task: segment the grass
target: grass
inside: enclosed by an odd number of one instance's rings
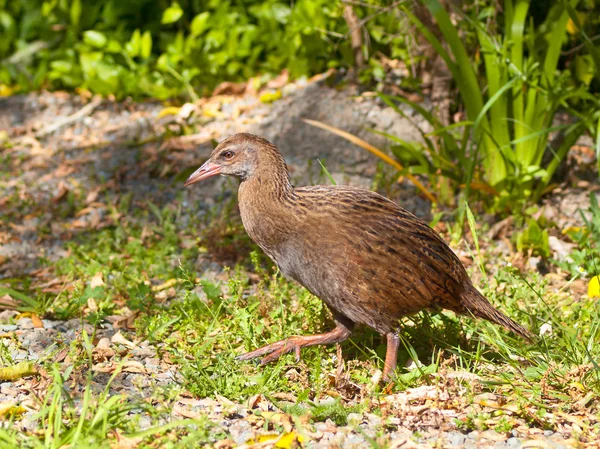
[[[158,357],[174,370],[173,390],[151,386],[150,400],[111,391],[110,380],[89,369],[96,363],[91,356],[97,338],[82,331],[81,337],[66,346],[59,344],[39,362],[47,387],[40,396],[35,417],[36,431],[21,428],[21,414],[12,415],[10,426],[0,429],[0,443],[12,447],[106,447],[125,437],[141,447],[194,447],[230,437],[227,431],[205,417],[184,421],[172,420],[173,398],[184,392],[194,398],[226,398],[239,404],[259,394],[306,427],[328,419],[339,425],[347,425],[349,413],[382,413],[382,437],[371,441],[371,447],[387,447],[384,430],[395,427],[389,420],[406,412],[394,405],[381,405],[385,397],[416,387],[430,387],[451,397],[432,407],[458,409],[456,425],[463,430],[491,428],[503,433],[523,425],[550,430],[563,430],[570,416],[597,414],[600,395],[600,347],[600,312],[594,299],[576,295],[535,273],[522,273],[507,264],[498,265],[490,242],[479,236],[478,265],[487,272],[484,293],[507,314],[535,331],[550,326],[553,331],[531,346],[492,324],[447,313],[424,312],[402,321],[399,366],[393,386],[374,385],[372,378],[383,365],[385,341],[369,329],[360,329],[341,347],[345,365],[341,372],[335,346],[305,348],[298,364],[290,354],[266,366],[236,361],[234,356],[281,338],[324,331],[333,325],[324,304],[296,284],[285,280],[247,240],[238,223],[226,213],[207,217],[215,225],[194,238],[197,229],[208,224],[200,220],[182,220],[180,208],[145,205],[110,227],[83,234],[69,245],[70,253],[54,267],[56,275],[65,278],[65,288],[52,299],[33,290],[24,292],[40,315],[62,319],[77,317],[98,330],[109,316],[133,314],[135,330],[127,339],[148,342],[157,349]],[[231,248],[243,248],[250,255],[216,278],[195,262],[197,258],[210,258],[212,254],[229,254]],[[589,442],[600,435],[597,421],[590,420],[571,434],[576,439]],[[54,362],[54,356],[65,347],[69,353],[69,363]],[[148,416],[153,431],[140,428],[139,416]],[[265,424],[264,430],[284,432],[281,423]],[[3,366],[13,362],[7,349],[0,351]],[[90,282],[102,272],[103,285],[91,289]],[[118,353],[113,360],[118,365],[128,359]],[[92,394],[92,385],[103,385],[101,392]],[[14,289],[33,283],[13,283]],[[117,368],[112,378],[121,378]]]

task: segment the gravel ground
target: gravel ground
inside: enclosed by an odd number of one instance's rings
[[[306,159],[323,158],[336,180],[368,187],[375,172],[375,158],[347,142],[303,123],[301,117],[321,120],[354,133],[375,144],[385,146],[384,139],[365,130],[371,127],[411,140],[420,138],[415,126],[369,95],[360,95],[351,89],[339,90],[327,87],[321,78],[279,86],[284,97],[272,104],[264,104],[253,91],[240,96],[217,96],[179,110],[176,115],[162,116],[163,104],[101,101],[91,114],[49,133],[48,126],[82,109],[84,102],[80,97],[59,93],[44,93],[0,99],[0,131],[14,143],[8,151],[20,165],[7,168],[21,174],[3,180],[0,202],[15,219],[11,226],[0,227],[0,280],[39,271],[41,256],[53,262],[65,256],[65,241],[91,227],[101,227],[108,218],[108,211],[96,205],[101,178],[116,192],[132,192],[134,202],[150,198],[160,206],[174,201],[180,189],[179,173],[196,167],[210,153],[212,139],[219,140],[234,132],[247,131],[261,134],[278,144],[289,162],[293,178],[298,184],[314,181],[321,173],[318,164],[306,165]],[[435,386],[424,386],[381,398],[382,409],[398,411],[394,415],[350,414],[347,426],[336,426],[330,419],[301,429],[308,448],[369,447],[367,440],[386,437],[393,448],[432,447],[499,448],[542,447],[560,449],[575,445],[566,435],[529,427],[524,421],[503,435],[492,430],[460,432],[453,423],[460,413],[448,405],[452,398],[439,396],[445,394]],[[112,360],[116,352],[124,362],[121,372],[110,385],[110,392],[152,400],[158,388],[176,388],[175,398],[169,399],[173,418],[205,416],[228,436],[215,447],[239,447],[266,430],[255,412],[278,413],[278,409],[264,397],[252,398],[246,404],[236,404],[222,397],[196,398],[177,388],[178,369],[157,357],[157,348],[136,340],[119,323],[106,321],[96,335],[93,389],[102,391],[118,364]],[[0,335],[9,348],[14,361],[44,359],[82,336],[82,329],[93,330],[80,320],[35,322],[24,316],[13,324],[0,324]],[[20,424],[25,428],[35,427],[35,396],[48,388],[49,375],[0,383],[0,402],[21,404],[27,409]],[[223,198],[223,180],[184,192],[184,205],[190,213],[203,214]],[[586,183],[546,201],[549,209],[577,224],[580,220],[575,213],[561,214],[561,209],[575,210],[577,205],[585,207],[590,189],[598,190]],[[79,184],[86,187],[89,210],[74,217],[58,218],[52,214],[52,205]],[[405,183],[390,194],[419,215],[428,217],[428,205]],[[32,201],[49,211],[33,218],[23,217],[8,200],[16,197]],[[197,135],[178,137],[178,130],[191,123],[200,124]],[[16,312],[4,311],[0,317],[0,323],[14,321]],[[140,413],[140,428],[149,427],[151,418]],[[42,238],[37,230],[43,225],[51,227],[50,235]],[[52,289],[51,279],[42,279],[48,289]],[[334,401],[334,397],[324,397],[321,402]],[[174,137],[162,140],[165,131]],[[65,349],[59,357],[69,357]],[[84,386],[73,383],[73,390]]]
[[[380,398],[381,403],[402,409],[401,415],[384,418],[373,413],[349,413],[347,426],[337,426],[329,419],[302,428],[297,432],[306,437],[306,446],[316,449],[337,447],[342,448],[370,447],[367,440],[381,438],[381,428],[388,428],[384,435],[394,448],[457,447],[469,449],[540,447],[558,449],[573,447],[573,443],[559,433],[521,426],[508,433],[499,433],[494,430],[462,432],[452,428],[452,419],[461,417],[463,413],[450,409],[435,409],[433,403],[448,401],[446,394],[435,386],[422,386]],[[96,333],[98,342],[94,351],[93,372],[107,374],[95,376],[92,387],[98,394],[105,388],[110,376],[118,365],[111,358],[116,351],[124,361],[123,372],[110,383],[110,394],[125,394],[129,397],[151,400],[161,388],[171,387],[178,382],[177,367],[160,360],[157,356],[157,348],[142,342],[127,340],[127,333],[107,322]],[[223,432],[227,437],[219,448],[240,446],[262,434],[268,434],[264,429],[264,420],[254,414],[256,410],[270,414],[281,412],[263,396],[256,396],[243,404],[236,404],[223,397],[209,398],[195,398],[182,390],[169,404],[173,419],[208,417],[215,426],[213,433]],[[77,319],[62,321],[42,320],[44,328],[35,328],[31,318],[21,318],[14,324],[0,324],[0,337],[9,338],[9,347],[15,361],[45,359],[59,345],[64,348],[81,336],[83,329],[91,334],[93,328]],[[27,409],[19,423],[22,428],[33,430],[36,426],[35,422],[36,408],[33,396],[45,388],[43,375],[42,380],[27,378],[0,384],[0,403],[19,403]],[[151,416],[140,413],[138,424],[141,430],[151,426]],[[321,406],[335,401],[334,397],[328,396],[317,401]],[[84,385],[73,384],[71,388],[83,391]],[[5,321],[13,313],[3,313]]]

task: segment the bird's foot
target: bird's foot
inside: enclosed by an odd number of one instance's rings
[[[273,343],[236,357],[236,360],[250,360],[267,355],[259,362],[262,366],[277,359],[288,352],[294,351],[295,353],[296,362],[300,362],[300,351],[302,346],[302,337],[290,337],[290,338]]]
[[[344,323],[336,320],[336,328],[326,333],[313,335],[301,336],[294,336],[265,346],[255,350],[236,357],[237,360],[249,360],[264,356],[260,362],[263,365],[275,360],[281,356],[289,352],[294,351],[296,358],[296,362],[300,361],[300,351],[302,347],[324,344],[338,343],[345,340],[350,336],[353,323],[351,322]]]

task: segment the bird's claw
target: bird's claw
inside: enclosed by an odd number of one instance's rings
[[[294,351],[296,360],[296,362],[300,362],[300,354],[301,346],[294,337],[273,343],[236,357],[236,360],[245,361],[255,359],[265,355],[267,355],[260,360],[260,365],[264,365],[278,359],[281,356],[289,352]]]

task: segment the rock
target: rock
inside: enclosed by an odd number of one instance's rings
[[[463,433],[455,431],[449,431],[445,436],[446,442],[451,446],[459,446],[463,445],[466,439],[466,437]]]
[[[512,438],[507,439],[505,443],[506,447],[511,448],[516,448],[521,446],[521,442],[518,438],[514,437],[510,437]]]
[[[21,329],[33,329],[34,327],[32,320],[29,318],[20,318],[16,323],[17,327]]]
[[[550,249],[554,252],[554,256],[557,260],[562,261],[566,260],[572,252],[573,250],[577,248],[576,244],[566,242],[561,240],[554,236],[549,236],[548,241]]]

